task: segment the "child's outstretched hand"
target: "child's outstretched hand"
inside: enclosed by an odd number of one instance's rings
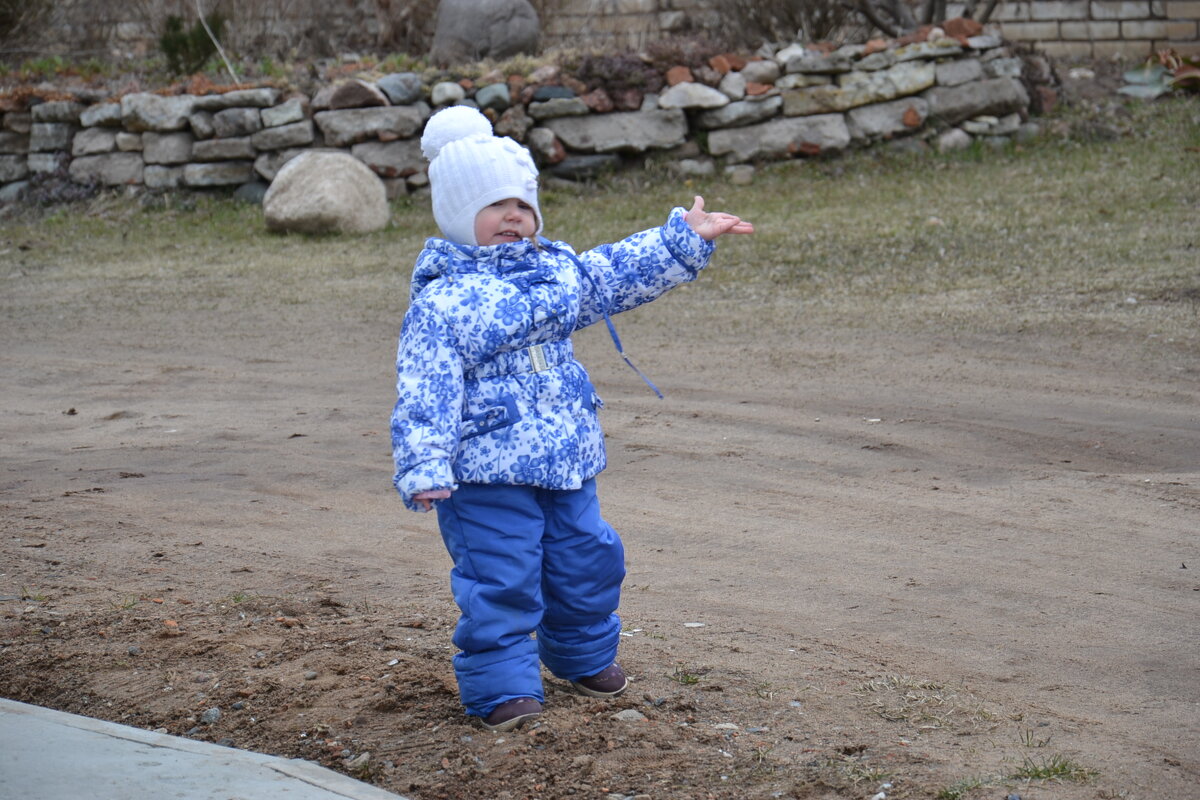
[[[695,196],[693,206],[685,215],[685,220],[692,229],[705,240],[710,241],[721,235],[729,233],[740,234],[750,234],[754,232],[753,224],[731,214],[719,212],[705,212],[704,207],[704,199],[700,196]]]

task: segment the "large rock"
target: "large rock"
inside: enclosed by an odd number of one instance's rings
[[[31,111],[33,122],[56,123],[64,123],[75,124],[79,122],[81,113],[85,108],[80,103],[73,101],[49,101],[32,106]]]
[[[11,131],[28,135],[31,131],[32,125],[32,114],[28,112],[9,112],[1,114],[0,129]]]
[[[978,59],[970,58],[961,59],[951,60],[936,65],[936,83],[941,86],[954,86],[984,78],[983,67]]]
[[[111,186],[142,183],[144,164],[140,155],[136,153],[111,153],[109,154],[85,156],[73,159],[69,167],[69,174],[72,180],[81,183],[97,182]]]
[[[116,151],[116,131],[102,128],[87,128],[75,135],[71,150],[73,157],[89,155],[94,155]]]
[[[702,129],[715,129],[746,126],[770,119],[779,114],[783,101],[780,96],[776,95],[760,100],[746,100],[733,102],[721,108],[702,112],[696,116],[696,125]]]
[[[193,140],[192,134],[186,132],[170,133],[160,133],[148,132],[143,135],[143,156],[147,164],[173,165],[185,163],[191,159]]]
[[[708,138],[709,152],[715,156],[727,156],[730,162],[744,162],[762,158],[783,158],[798,154],[815,154],[842,150],[849,145],[851,138],[843,116],[837,114],[778,119],[747,127],[711,131]]]
[[[194,98],[196,109],[216,112],[228,108],[247,106],[261,108],[266,108],[277,104],[281,93],[279,89],[268,87],[250,89],[236,90],[220,94],[208,95]]]
[[[304,119],[300,121],[276,127],[267,128],[252,135],[251,140],[256,149],[266,151],[295,147],[302,147],[310,145],[315,141],[315,135],[312,120]]]
[[[144,185],[150,189],[175,189],[183,186],[183,167],[169,167],[157,165],[146,165],[143,176]]]
[[[614,171],[620,167],[621,161],[619,156],[612,154],[595,154],[593,155],[578,155],[570,156],[550,168],[551,174],[556,177],[568,180],[580,181],[589,180],[607,172]]]
[[[584,116],[590,113],[590,109],[582,99],[577,97],[563,97],[530,103],[527,108],[527,114],[535,120],[541,121],[555,118],[573,116]]]
[[[847,115],[847,124],[852,138],[857,141],[872,141],[912,133],[922,127],[928,114],[928,102],[919,97],[911,97],[884,103],[868,105],[851,110]]]
[[[388,98],[393,105],[407,105],[415,103],[424,97],[424,85],[420,76],[411,72],[393,73],[384,76],[377,81],[377,86]]]
[[[957,86],[931,88],[922,95],[929,103],[929,116],[944,125],[953,125],[964,120],[983,115],[1001,116],[1026,109],[1029,105],[1029,97],[1023,85],[1017,80],[1010,78],[998,78],[986,80],[975,81]]]
[[[730,98],[720,91],[700,83],[685,81],[676,84],[667,89],[659,96],[658,105],[662,108],[705,109],[720,108],[730,103]]]
[[[255,172],[268,182],[273,181],[278,172],[285,163],[308,151],[307,149],[293,149],[280,150],[262,153],[257,157],[254,163]]]
[[[121,102],[122,126],[133,132],[153,131],[164,132],[183,130],[188,124],[188,117],[196,108],[196,97],[189,95],[165,96],[148,93],[135,93],[123,96]]]
[[[294,123],[305,119],[304,101],[297,97],[292,97],[280,105],[260,110],[260,116],[263,126],[267,128],[276,127]]]
[[[429,109],[423,103],[411,106],[367,108],[326,111],[317,113],[313,118],[324,135],[326,144],[333,146],[348,146],[383,134],[396,138],[410,138],[419,131],[429,116]]]
[[[30,152],[39,152],[70,150],[77,127],[68,123],[46,122],[36,122],[32,124],[29,142]]]
[[[209,163],[188,163],[183,168],[183,181],[186,186],[197,188],[235,186],[254,180],[256,176],[252,161],[226,161]]]
[[[23,155],[0,155],[0,183],[4,183],[21,180],[29,175],[28,158]]]
[[[773,84],[781,75],[781,69],[779,64],[773,60],[764,59],[749,62],[742,68],[741,73],[748,83]]]
[[[215,113],[212,121],[216,138],[225,138],[249,136],[263,128],[260,109],[252,107],[227,108]]]
[[[280,232],[331,233],[357,233],[378,230],[386,226],[390,216],[385,187],[380,178],[358,159],[344,152],[313,150],[289,161],[278,171],[263,201],[267,229]]]
[[[323,100],[331,110],[385,106],[390,105],[389,99],[379,87],[369,82],[359,79],[351,79],[338,84],[334,88]]]
[[[23,156],[29,152],[30,135],[9,131],[0,131],[0,154],[18,154]]]
[[[802,89],[787,90],[783,94],[783,112],[785,116],[800,116],[844,111],[871,103],[878,103],[917,93],[934,85],[936,77],[936,66],[930,62],[910,62],[898,64],[890,69],[873,72],[854,72],[843,76],[841,86],[819,86]]]
[[[202,162],[232,161],[239,160],[252,160],[256,158],[257,152],[248,136],[229,138],[207,140],[195,142],[192,147],[192,160]]]
[[[434,37],[430,55],[432,62],[443,66],[477,61],[485,58],[501,60],[523,53],[531,54],[537,52],[540,29],[540,25],[536,10],[527,0],[441,0],[437,11]]]
[[[660,109],[635,112],[622,112],[582,117],[563,117],[546,120],[545,125],[571,150],[601,153],[625,152],[640,153],[650,149],[663,149],[678,146],[685,141],[688,130],[686,115],[681,109]]]
[[[355,145],[351,148],[352,155],[364,163],[377,174],[386,178],[407,177],[424,169],[426,162],[421,150],[420,141],[416,138],[389,142],[366,142]]]
[[[86,127],[99,126],[120,126],[122,121],[121,106],[120,102],[104,102],[89,107],[82,111],[79,118],[80,124]]]

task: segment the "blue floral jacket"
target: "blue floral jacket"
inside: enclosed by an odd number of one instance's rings
[[[435,237],[428,240],[417,261],[397,354],[398,400],[391,418],[391,439],[396,470],[393,482],[409,508],[419,510],[412,496],[432,488],[457,488],[457,482],[535,486],[552,489],[575,489],[605,468],[606,456],[596,410],[601,404],[582,365],[573,358],[570,336],[574,331],[650,301],[676,285],[695,279],[715,249],[686,225],[683,208],[675,208],[664,225],[578,255],[565,242],[525,241],[482,247],[459,245]]]

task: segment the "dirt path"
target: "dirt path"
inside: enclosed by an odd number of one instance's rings
[[[459,716],[447,649],[455,614],[444,578],[449,566],[431,517],[406,513],[391,492],[386,417],[393,399],[389,371],[399,318],[359,319],[328,298],[305,304],[137,305],[117,283],[78,286],[12,274],[4,284],[14,298],[0,324],[0,446],[0,692],[7,697],[259,750],[311,758],[415,797],[871,797],[886,782],[888,796],[1068,798],[1180,798],[1200,795],[1200,544],[1200,355],[1167,350],[1149,359],[1143,344],[1114,337],[908,333],[826,319],[785,328],[691,288],[620,321],[625,342],[668,397],[658,402],[614,356],[602,330],[585,332],[578,346],[605,398],[611,464],[600,490],[629,551],[623,659],[637,683],[613,706],[575,697],[549,681],[550,709],[540,727],[500,738],[467,726]],[[1088,781],[1024,782],[1010,776],[1039,766],[1045,774],[1097,771]],[[637,710],[645,721],[614,721],[616,710]]]

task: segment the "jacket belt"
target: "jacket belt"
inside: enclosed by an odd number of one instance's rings
[[[535,345],[519,350],[496,353],[490,359],[464,371],[464,376],[469,379],[479,379],[501,375],[539,372],[569,361],[573,360],[573,348],[571,339]]]

